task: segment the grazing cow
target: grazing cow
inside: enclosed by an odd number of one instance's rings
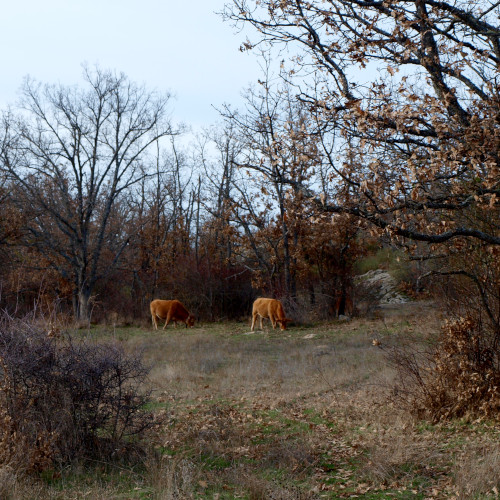
[[[164,330],[170,321],[174,321],[174,327],[176,327],[178,321],[186,323],[186,328],[194,325],[195,320],[194,316],[190,314],[182,303],[177,300],[161,300],[157,299],[152,301],[150,305],[150,309],[152,317],[152,322],[155,329],[158,329],[157,319],[161,320],[165,319]]]
[[[267,298],[258,298],[253,302],[252,317],[252,321],[251,330],[254,331],[255,323],[258,315],[260,318],[260,328],[263,329],[262,324],[262,318],[268,318],[271,322],[274,330],[277,322],[279,324],[281,330],[286,330],[286,324],[292,320],[285,317],[285,314],[281,302],[275,299]]]

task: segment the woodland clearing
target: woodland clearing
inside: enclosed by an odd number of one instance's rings
[[[293,325],[285,332],[269,328],[252,333],[247,323],[207,323],[188,330],[181,328],[155,332],[148,327],[94,327],[85,334],[102,339],[115,338],[130,352],[143,350],[145,362],[151,365],[150,383],[154,389],[152,406],[162,422],[148,438],[148,450],[137,460],[114,463],[83,463],[68,470],[44,472],[41,482],[18,477],[5,466],[1,471],[1,498],[71,499],[75,498],[116,499],[226,498],[272,499],[361,498],[495,498],[500,487],[500,429],[491,423],[453,421],[437,425],[415,419],[393,403],[391,392],[396,375],[378,344],[411,338],[426,343],[439,328],[441,316],[433,304],[425,301],[383,306],[372,319],[359,318],[312,325]]]

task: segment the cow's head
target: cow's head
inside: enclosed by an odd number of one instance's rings
[[[281,320],[277,320],[277,322],[280,326],[281,331],[282,330],[286,330],[287,324],[288,323],[292,321],[292,320],[288,318],[285,318]]]
[[[190,314],[186,320],[186,329],[189,325],[189,327],[193,327],[195,322],[195,318],[194,316]]]

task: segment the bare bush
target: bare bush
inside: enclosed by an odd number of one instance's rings
[[[409,343],[388,349],[389,358],[399,371],[400,376],[392,394],[396,399],[420,417],[429,417],[435,421],[451,418],[489,418],[498,419],[500,404],[500,395],[497,390],[500,385],[500,352],[494,340],[495,336],[480,320],[470,316],[445,321],[436,342],[424,347]]]
[[[28,499],[36,500],[44,498],[47,498],[43,490],[43,484],[27,476],[20,474],[10,465],[6,465],[4,466],[0,466],[0,497],[3,500],[20,500],[30,498]]]
[[[126,356],[119,346],[111,344],[97,344],[86,341],[76,341],[69,334],[60,340],[32,322],[15,320],[4,315],[0,320],[0,398],[3,409],[0,419],[0,440],[4,446],[1,458],[4,463],[20,458],[20,447],[24,450],[22,454],[27,469],[38,471],[48,468],[56,461],[63,462],[87,455],[111,455],[126,449],[127,438],[138,436],[153,424],[152,414],[143,408],[149,399],[149,393],[142,393],[141,388],[148,373],[139,356]]]
[[[356,305],[356,311],[359,316],[369,317],[373,316],[380,303],[380,299],[382,295],[382,285],[380,282],[368,283],[358,278],[358,279],[354,287],[354,293]]]

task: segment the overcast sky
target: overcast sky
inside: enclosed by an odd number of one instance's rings
[[[174,118],[196,128],[214,123],[219,118],[212,106],[219,106],[224,102],[238,104],[242,90],[259,77],[256,55],[240,52],[239,47],[246,37],[245,33],[236,33],[235,29],[214,13],[223,10],[224,0],[11,0],[3,2],[0,20],[0,108],[4,109],[9,104],[14,104],[24,77],[28,75],[45,83],[77,84],[82,82],[82,63],[123,72],[134,82],[146,85],[150,90],[170,91],[177,97],[172,106]]]

